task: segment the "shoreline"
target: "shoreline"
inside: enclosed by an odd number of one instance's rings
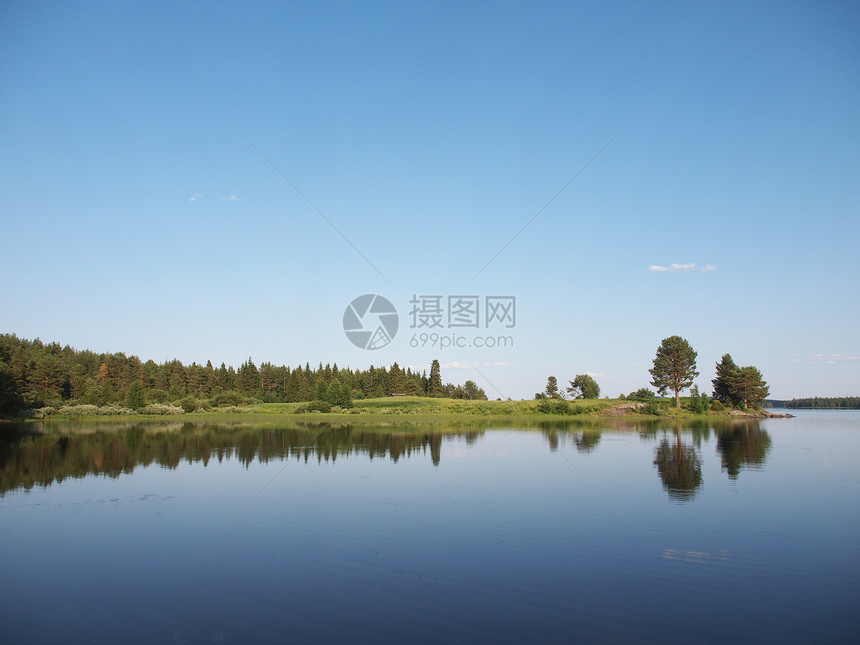
[[[517,421],[533,423],[560,422],[588,422],[627,421],[635,422],[660,421],[696,422],[709,421],[734,421],[796,418],[792,413],[777,413],[766,410],[735,410],[698,414],[673,408],[669,414],[650,414],[641,412],[641,408],[632,408],[615,405],[596,411],[562,414],[531,411],[493,411],[389,409],[370,410],[366,408],[360,411],[298,412],[287,410],[274,410],[252,406],[238,408],[170,414],[98,414],[66,415],[54,414],[43,417],[27,417],[0,419],[0,423],[25,423],[80,422],[99,423],[148,421],[223,422],[263,421],[278,422],[291,420],[299,423],[352,422],[361,423],[395,421],[417,423],[462,421]]]

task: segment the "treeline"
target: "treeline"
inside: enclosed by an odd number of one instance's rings
[[[302,402],[323,401],[342,407],[349,407],[353,399],[384,397],[393,394],[487,400],[486,393],[471,380],[462,385],[442,384],[439,362],[434,360],[429,374],[402,368],[396,363],[388,367],[371,367],[365,370],[354,370],[329,364],[311,367],[309,363],[293,368],[265,362],[258,366],[250,358],[237,369],[223,363],[215,368],[210,360],[204,366],[194,362],[187,366],[175,359],[161,364],[120,353],[96,353],[89,350],[78,351],[67,345],[22,339],[13,334],[0,335],[0,414],[15,414],[25,409],[80,404],[101,406],[122,404],[135,411],[149,404],[175,404],[187,410],[255,402]]]
[[[782,402],[782,407],[794,409],[860,409],[860,397],[811,397],[809,398],[797,398]]]

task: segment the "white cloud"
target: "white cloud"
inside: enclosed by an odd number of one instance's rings
[[[652,265],[648,267],[648,270],[654,272],[682,271],[695,269],[696,263],[685,264],[681,264],[673,263],[668,267],[657,265]]]
[[[817,354],[809,357],[810,362],[832,364],[847,362],[860,361],[860,356],[855,355],[833,354]]]
[[[217,199],[224,201],[237,201],[239,198],[235,195],[231,194],[226,196],[218,196]],[[192,203],[200,200],[204,198],[204,194],[196,193],[187,200]]]
[[[454,361],[452,362],[448,362],[441,364],[441,369],[473,369],[478,365],[474,363],[465,363],[458,361]]]
[[[713,265],[709,264],[707,265],[701,269],[701,271],[706,272],[714,271],[717,268]]]

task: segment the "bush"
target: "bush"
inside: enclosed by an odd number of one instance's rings
[[[560,414],[562,415],[571,414],[571,407],[568,401],[560,399],[541,398],[536,406],[538,412],[548,414]]]
[[[711,403],[710,409],[714,412],[722,412],[726,410],[726,406],[718,400],[716,400]]]
[[[628,394],[627,399],[637,400],[642,401],[647,401],[655,399],[655,393],[647,388],[644,387],[639,389]]]
[[[655,400],[651,400],[641,409],[641,413],[644,414],[660,416],[665,414],[668,409],[668,404],[665,402]]]
[[[34,408],[26,409],[21,411],[21,416],[27,418],[32,418],[43,419],[56,411],[54,407],[44,406],[46,407]]]
[[[684,407],[695,414],[701,414],[705,411],[705,407],[703,402],[700,396],[692,396],[684,403]]]
[[[69,416],[92,416],[97,415],[99,410],[98,406],[90,404],[81,404],[77,405],[63,405],[57,412],[58,415]]]
[[[292,410],[294,414],[303,414],[311,412],[320,412],[327,413],[332,411],[332,406],[328,402],[322,401],[312,401],[314,402],[302,403]]]
[[[186,396],[178,401],[177,405],[183,409],[186,413],[190,413],[196,410],[201,407],[201,402],[192,396]]]
[[[99,407],[98,414],[104,416],[111,416],[122,415],[137,414],[134,410],[126,407],[114,404]]]
[[[167,404],[160,404],[156,403],[154,404],[148,404],[139,410],[139,414],[152,415],[166,415],[183,414],[186,412],[183,408]]]
[[[245,403],[245,398],[240,393],[233,391],[219,394],[211,399],[213,405],[218,407],[226,405],[235,406],[241,405]]]

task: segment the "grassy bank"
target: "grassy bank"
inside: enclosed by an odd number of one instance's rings
[[[278,417],[287,416],[293,419],[344,421],[363,419],[382,420],[397,417],[427,421],[462,418],[531,418],[535,419],[586,418],[660,418],[677,419],[710,418],[742,413],[720,409],[708,412],[694,409],[686,399],[681,400],[687,406],[677,410],[672,399],[653,400],[646,403],[620,399],[570,400],[551,399],[510,401],[468,400],[406,396],[355,400],[350,408],[341,408],[321,402],[279,403],[256,403],[240,406],[224,406],[190,412],[174,405],[149,405],[137,412],[117,406],[77,406],[50,412],[37,417],[45,419],[86,419],[96,421],[124,418],[129,419],[183,419],[190,422],[225,418],[238,420],[243,417],[260,417],[274,420]]]

